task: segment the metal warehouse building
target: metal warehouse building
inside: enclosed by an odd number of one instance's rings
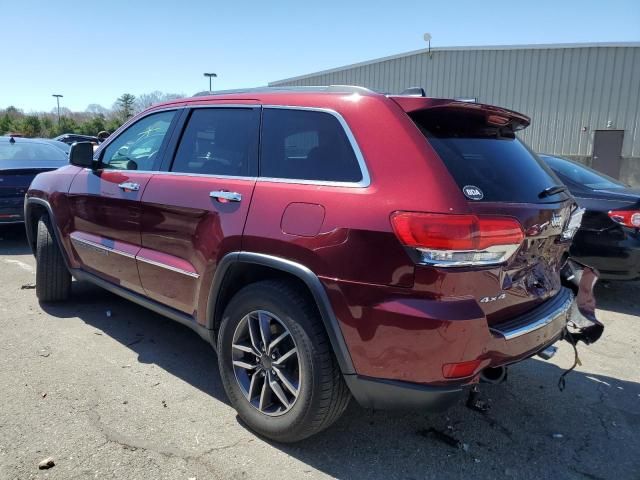
[[[567,156],[629,183],[640,186],[640,42],[616,43],[459,47],[424,49],[272,82],[270,86],[360,85],[380,92],[399,93],[409,87],[420,86],[432,97],[463,98],[506,107],[529,115],[532,119],[532,125],[520,135],[535,151]]]

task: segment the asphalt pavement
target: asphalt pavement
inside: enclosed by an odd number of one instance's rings
[[[217,479],[457,479],[498,478],[513,479],[640,479],[640,282],[614,283],[597,286],[598,316],[607,326],[603,337],[596,345],[579,347],[580,366],[567,377],[567,388],[561,393],[557,386],[559,375],[573,363],[573,349],[565,342],[552,360],[531,359],[511,368],[506,384],[482,386],[482,395],[492,408],[485,414],[466,408],[463,402],[444,413],[367,411],[352,402],[343,418],[325,432],[295,445],[281,445],[259,438],[244,426],[228,403],[222,388],[213,349],[187,328],[86,283],[74,282],[72,300],[60,305],[39,305],[33,289],[35,263],[20,227],[0,229],[0,479]],[[56,465],[41,471],[38,464],[50,456]]]

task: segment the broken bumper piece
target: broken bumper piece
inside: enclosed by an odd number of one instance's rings
[[[567,325],[567,340],[574,344],[581,341],[588,345],[597,341],[603,333],[604,325],[598,321],[595,314],[596,304],[593,289],[598,279],[598,273],[593,269],[579,263],[572,259],[568,259],[562,270],[562,284],[573,291],[575,299],[569,310]]]

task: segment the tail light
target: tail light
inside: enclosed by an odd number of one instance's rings
[[[634,210],[613,210],[608,212],[608,216],[615,222],[622,225],[632,228],[640,228],[640,211]]]
[[[519,222],[515,219],[508,217],[425,213],[411,212],[394,212],[390,218],[395,234],[403,244],[417,252],[419,263],[443,267],[452,266],[491,265],[505,262],[514,254],[524,240],[524,232]]]
[[[575,207],[572,212],[569,220],[565,226],[561,234],[561,241],[568,241],[572,240],[579,228],[580,228],[585,211],[585,209],[581,207]]]

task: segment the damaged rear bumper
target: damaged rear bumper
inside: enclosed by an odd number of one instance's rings
[[[483,359],[482,368],[497,367],[513,364],[543,352],[559,340],[564,339],[574,344],[579,341],[589,344],[598,340],[603,333],[603,325],[595,318],[595,301],[592,290],[598,278],[596,271],[569,260],[562,272],[564,285],[556,296],[532,311],[508,322],[491,327],[486,352],[479,357]],[[346,375],[345,379],[355,398],[362,406],[379,409],[425,409],[431,411],[442,411],[462,397],[470,385],[477,383],[479,372],[472,377],[456,381],[437,384],[427,384],[375,378],[358,375]]]
[[[598,278],[597,272],[572,260],[568,260],[562,271],[562,288],[556,296],[535,309],[517,318],[490,328],[493,337],[490,367],[512,364],[538,354],[559,340],[563,339],[575,344],[580,341],[590,345],[601,337],[604,327],[595,317],[595,298],[593,294],[593,288]]]
[[[560,339],[593,343],[602,335],[603,325],[596,320],[593,287],[597,279],[597,272],[570,260],[563,270],[563,285],[558,294],[527,313],[503,323],[490,325],[474,299],[461,298],[445,300],[409,296],[399,290],[390,295],[388,287],[365,286],[323,279],[338,318],[355,367],[355,374],[344,376],[351,391],[360,404],[375,408],[422,408],[438,410],[455,400],[469,386],[478,382],[481,371],[489,367],[500,367],[513,364],[541,353]],[[445,375],[445,368],[452,364],[471,364],[477,365],[468,376],[457,378]]]

